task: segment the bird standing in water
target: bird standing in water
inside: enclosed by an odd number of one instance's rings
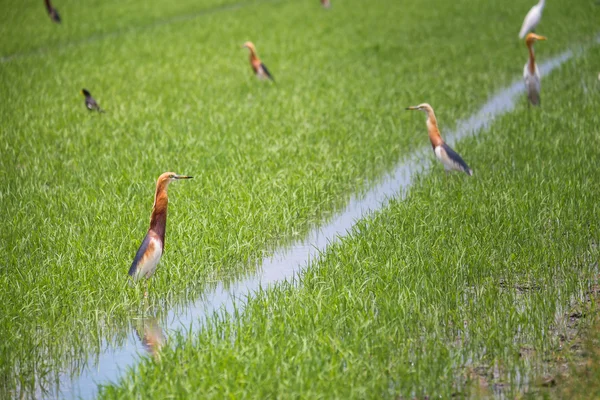
[[[542,14],[545,4],[545,0],[539,0],[538,4],[534,5],[527,14],[523,22],[522,27],[519,33],[519,38],[523,39],[527,33],[534,30],[541,20]]]
[[[61,19],[57,9],[54,8],[51,3],[50,0],[45,0],[45,4],[48,14],[53,22],[57,23],[61,23]]]
[[[533,33],[529,33],[526,38],[526,44],[529,50],[529,60],[525,65],[523,75],[527,92],[527,95],[530,103],[537,106],[541,104],[540,91],[541,93],[541,82],[540,73],[535,61],[533,45],[537,40],[545,40],[548,38]]]
[[[264,63],[258,58],[255,47],[253,43],[248,41],[242,47],[248,48],[250,52],[250,64],[256,76],[260,79],[269,79],[273,81],[275,80],[268,70]]]
[[[85,96],[85,104],[87,108],[91,111],[95,110],[99,112],[103,112],[105,111],[101,109],[96,101],[91,95],[89,91],[85,89],[81,89],[81,94]]]
[[[136,254],[132,264],[129,270],[129,275],[137,282],[141,277],[150,278],[156,269],[164,250],[167,215],[168,198],[167,189],[170,182],[174,180],[185,179],[190,179],[193,177],[180,175],[170,172],[165,172],[159,176],[157,181],[154,204],[151,216],[150,227],[143,241]],[[144,295],[147,296],[147,290]]]
[[[473,172],[459,154],[457,153],[445,143],[441,137],[440,132],[437,125],[437,121],[432,107],[427,102],[419,105],[406,108],[406,110],[416,110],[425,112],[427,115],[427,125],[429,137],[436,157],[444,166],[446,171],[459,171],[464,172],[468,175],[472,176]]]

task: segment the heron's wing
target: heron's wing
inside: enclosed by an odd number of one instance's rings
[[[451,160],[458,170],[460,170],[468,174],[468,175],[472,175],[472,171],[465,161],[463,160],[461,156],[445,143],[443,142],[442,147],[446,154],[449,160]]]
[[[533,75],[530,72],[527,63],[524,70],[524,77],[527,93],[528,98],[532,105],[541,105],[541,99],[540,95],[541,89],[541,85],[539,71],[536,65],[535,72]]]
[[[151,237],[150,232],[148,232],[138,250],[133,261],[131,266],[129,270],[129,275],[133,277],[136,273],[138,269],[138,267],[143,258],[145,253],[149,246],[151,239]]]
[[[261,63],[261,66],[263,70],[269,79],[274,80],[273,76],[271,74],[264,63]]]

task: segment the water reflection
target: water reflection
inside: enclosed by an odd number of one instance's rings
[[[148,316],[135,317],[132,321],[133,329],[143,348],[157,360],[159,359],[160,351],[166,340],[166,336],[156,317],[150,315]]]

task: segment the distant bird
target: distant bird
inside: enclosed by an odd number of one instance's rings
[[[331,6],[330,0],[320,0],[321,4],[324,8],[330,8]]]
[[[529,61],[525,64],[523,74],[528,98],[531,104],[536,105],[540,105],[541,101],[540,95],[541,89],[541,82],[540,73],[535,61],[533,45],[537,40],[547,40],[547,38],[533,33],[529,33],[526,38],[525,42],[529,50]]]
[[[472,176],[473,172],[459,154],[457,153],[445,143],[441,137],[440,132],[437,125],[437,121],[432,107],[427,102],[419,105],[406,108],[406,110],[416,110],[425,112],[427,115],[427,125],[429,137],[436,157],[444,166],[447,172],[454,170],[464,172],[468,175]]]
[[[56,23],[61,23],[61,19],[57,9],[54,8],[51,3],[50,0],[45,0],[45,5],[48,13],[52,21]]]
[[[159,176],[157,181],[154,204],[151,216],[150,227],[142,243],[137,252],[129,270],[129,275],[137,282],[141,277],[150,278],[156,269],[164,250],[167,215],[168,198],[167,189],[170,182],[174,180],[185,179],[191,179],[191,176],[178,175],[172,172],[165,172]]]
[[[527,14],[523,22],[521,29],[519,33],[519,38],[523,39],[527,33],[531,31],[535,31],[536,26],[538,25],[541,20],[542,14],[545,4],[545,0],[539,0],[538,4],[534,5]]]
[[[89,111],[95,110],[99,112],[103,112],[105,111],[101,109],[96,101],[91,95],[89,91],[85,89],[81,89],[81,94],[85,96],[85,104]]]
[[[257,55],[255,47],[253,43],[248,41],[242,47],[248,48],[250,52],[250,64],[256,76],[260,79],[270,79],[273,81],[275,80],[268,70],[265,64],[261,62]]]

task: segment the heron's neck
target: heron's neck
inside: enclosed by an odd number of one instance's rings
[[[163,243],[165,237],[167,216],[168,198],[166,185],[165,187],[159,186],[156,190],[154,205],[151,217],[150,230],[153,230],[161,239]]]
[[[250,49],[250,61],[253,62],[258,61],[258,58],[254,50],[252,49]]]
[[[533,44],[529,43],[531,44],[528,44],[529,54],[529,61],[528,65],[529,71],[532,75],[533,74],[535,73],[535,58],[533,48]]]
[[[435,148],[443,143],[438,127],[437,122],[435,115],[432,110],[427,113],[427,125],[429,137],[433,148]]]
[[[538,3],[538,4],[542,9],[545,5],[545,0],[540,0]]]

